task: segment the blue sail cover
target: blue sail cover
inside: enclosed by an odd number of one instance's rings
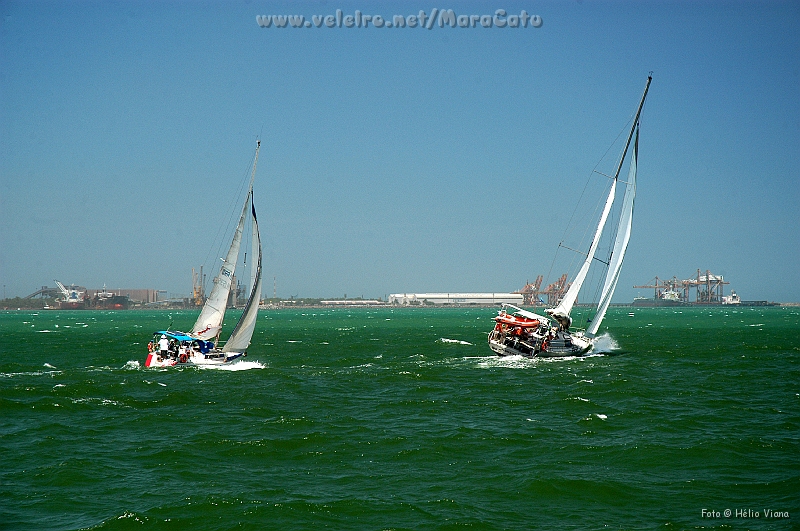
[[[175,339],[179,341],[185,341],[190,342],[195,341],[195,338],[189,336],[182,332],[176,331],[159,331],[155,333],[167,336],[168,338]]]

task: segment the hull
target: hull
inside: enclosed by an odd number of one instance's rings
[[[115,310],[128,310],[130,303],[128,296],[116,296],[96,298],[92,301],[92,308],[96,309]]]
[[[224,353],[220,351],[212,351],[207,354],[197,353],[189,355],[183,354],[177,357],[168,357],[162,358],[157,352],[150,352],[147,357],[145,367],[154,367],[193,366],[214,366],[227,364],[244,356],[246,354],[233,352],[229,353]]]
[[[580,356],[590,352],[594,342],[581,334],[572,334],[560,332],[553,338],[546,338],[534,336],[526,338],[503,334],[497,330],[493,330],[488,337],[488,342],[491,350],[500,356],[520,356],[532,358],[539,357],[563,357]]]
[[[88,307],[85,302],[69,302],[61,301],[59,304],[59,309],[64,310],[74,310],[87,309]]]

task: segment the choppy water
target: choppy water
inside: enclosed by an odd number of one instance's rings
[[[494,357],[485,344],[494,310],[476,309],[387,309],[262,311],[249,357],[223,370],[190,368],[143,369],[147,342],[155,329],[190,327],[197,312],[4,312],[0,319],[0,529],[488,529],[799,529],[800,521],[800,310],[796,308],[611,309],[601,355],[561,360],[536,360]],[[789,518],[770,518],[765,510],[789,513]],[[704,511],[719,511],[719,517],[703,517]]]

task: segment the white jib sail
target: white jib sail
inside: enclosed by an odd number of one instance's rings
[[[256,323],[262,283],[262,254],[260,238],[254,204],[252,204],[252,192],[251,194],[252,216],[252,256],[257,256],[257,263],[251,267],[251,292],[240,319],[230,337],[223,348],[223,352],[244,352],[250,344]]]
[[[230,247],[221,267],[218,276],[213,279],[214,286],[210,295],[206,301],[200,314],[190,333],[191,336],[200,339],[207,340],[217,336],[221,328],[225,312],[238,257],[244,225],[250,201],[249,193],[246,201]]]
[[[578,295],[592,262],[608,216],[614,201],[617,180],[613,179],[611,187],[595,235],[586,258],[581,268],[572,284],[557,307],[546,312],[556,317],[563,319],[568,319],[572,308],[576,301]]]
[[[639,131],[637,126],[633,152],[630,163],[630,168],[622,205],[617,235],[597,312],[586,332],[587,337],[594,337],[599,328],[610,303],[618,281],[624,257],[630,238],[632,223],[632,218],[636,188]]]

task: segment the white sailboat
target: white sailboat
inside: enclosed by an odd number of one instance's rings
[[[172,330],[157,331],[148,347],[147,367],[164,367],[184,364],[205,365],[215,365],[227,363],[246,355],[256,324],[262,281],[262,254],[260,237],[253,198],[253,185],[260,146],[260,139],[257,144],[248,193],[229,250],[214,281],[214,286],[190,332],[186,333]],[[252,226],[252,257],[258,257],[250,270],[250,294],[239,320],[226,343],[220,347],[219,340],[244,232],[246,225]]]
[[[618,162],[604,206],[589,249],[581,267],[566,293],[555,307],[545,309],[546,317],[505,303],[495,319],[496,324],[488,337],[489,347],[500,356],[519,355],[531,357],[571,356],[585,354],[592,349],[598,331],[609,305],[618,281],[621,268],[630,237],[637,175],[639,118],[653,77],[649,76],[622,154]],[[597,249],[617,194],[617,188],[620,172],[632,142],[633,146],[629,169],[614,245],[607,263],[608,267],[596,313],[586,330],[570,331],[572,323],[571,313],[590,268],[595,260]]]

